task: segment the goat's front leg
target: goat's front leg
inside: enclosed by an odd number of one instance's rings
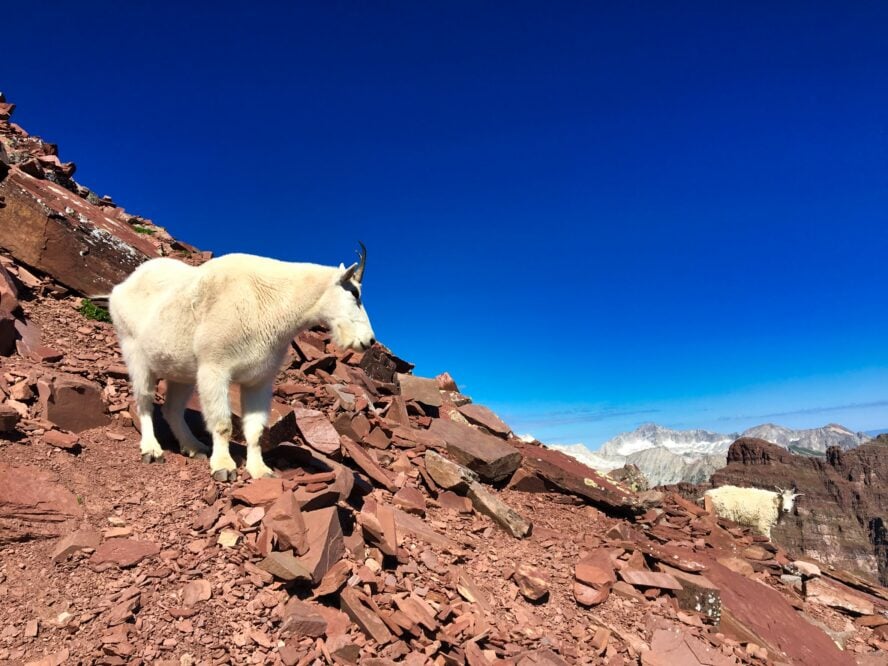
[[[212,366],[201,366],[198,371],[198,388],[204,420],[213,440],[212,453],[209,460],[211,473],[216,481],[236,481],[236,463],[230,454],[229,445],[232,432],[230,408],[228,394],[230,379],[227,372]]]
[[[241,386],[241,396],[242,426],[247,448],[246,470],[252,478],[257,478],[273,476],[273,472],[264,462],[260,445],[260,440],[268,420],[269,408],[272,395],[272,380],[255,386]]]

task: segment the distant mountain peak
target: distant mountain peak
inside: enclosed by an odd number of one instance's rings
[[[774,423],[767,423],[752,427],[741,433],[720,433],[699,429],[677,430],[652,422],[647,422],[628,432],[621,433],[607,441],[596,452],[582,444],[552,446],[601,471],[609,471],[629,463],[637,465],[653,486],[686,481],[696,483],[707,481],[711,473],[725,465],[727,452],[731,444],[740,437],[751,437],[765,440],[787,449],[808,454],[824,454],[829,447],[836,446],[846,450],[857,446],[871,439],[867,434],[854,432],[839,424],[831,423],[819,428],[796,430]]]

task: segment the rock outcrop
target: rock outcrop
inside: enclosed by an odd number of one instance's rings
[[[712,475],[712,484],[717,486],[730,484],[770,489],[795,487],[803,496],[798,498],[792,514],[782,514],[772,533],[772,538],[798,556],[807,556],[888,584],[888,532],[886,528],[888,500],[888,443],[882,438],[849,450],[833,447],[827,450],[826,459],[796,455],[781,447],[760,439],[740,438],[729,449],[727,466]]]

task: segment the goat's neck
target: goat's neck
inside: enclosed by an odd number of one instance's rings
[[[272,297],[267,304],[268,309],[275,310],[276,334],[283,339],[290,340],[301,331],[316,325],[325,323],[325,318],[320,310],[320,303],[331,282],[333,268],[314,266],[309,268],[300,264],[291,264],[288,273],[280,276],[274,281]]]

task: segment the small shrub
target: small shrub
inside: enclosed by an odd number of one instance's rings
[[[143,234],[152,235],[156,233],[156,230],[144,226],[138,225],[133,225],[133,229],[136,233]]]
[[[84,299],[78,310],[85,318],[96,321],[111,323],[111,318],[108,311],[98,306],[89,299]]]

